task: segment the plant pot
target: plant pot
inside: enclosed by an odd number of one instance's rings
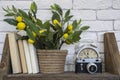
[[[64,68],[67,52],[67,50],[37,50],[38,58],[39,66],[41,74],[42,73],[63,73],[64,72]]]

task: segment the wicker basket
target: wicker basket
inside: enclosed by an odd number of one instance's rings
[[[64,66],[66,58],[67,52],[67,50],[37,50],[38,58],[39,66],[41,74],[42,73],[63,73],[64,71]]]

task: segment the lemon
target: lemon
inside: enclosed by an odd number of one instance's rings
[[[63,36],[64,39],[67,39],[68,37],[68,33],[65,33]]]
[[[18,22],[22,22],[22,20],[23,20],[21,16],[17,16],[19,17],[16,17],[16,19]]]
[[[40,30],[39,33],[41,34],[46,31],[44,30]]]
[[[22,30],[24,30],[26,26],[24,22],[19,22],[17,25],[17,29]]]
[[[34,40],[30,39],[28,39],[28,43],[33,44],[34,42]]]
[[[35,32],[33,30],[32,32],[33,36],[36,37],[37,36]]]
[[[68,30],[71,31],[72,31],[73,27],[71,23],[68,27]]]
[[[61,26],[61,23],[59,21],[55,19],[54,21],[53,19],[53,24],[55,25],[59,24],[57,25]]]

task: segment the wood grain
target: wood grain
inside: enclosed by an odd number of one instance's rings
[[[115,34],[113,33],[105,33],[104,36],[104,47],[105,61],[105,71],[108,72],[115,74],[120,75],[120,58],[119,51],[117,43],[115,36]]]

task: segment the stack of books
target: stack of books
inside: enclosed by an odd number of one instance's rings
[[[27,40],[16,40],[17,38],[16,39],[16,34],[12,32],[7,34],[9,35],[8,36],[10,51],[11,62],[12,66],[13,74],[18,73],[29,73],[27,74],[34,73],[39,73],[39,69],[37,56],[35,46],[34,48],[33,44],[28,43]]]

